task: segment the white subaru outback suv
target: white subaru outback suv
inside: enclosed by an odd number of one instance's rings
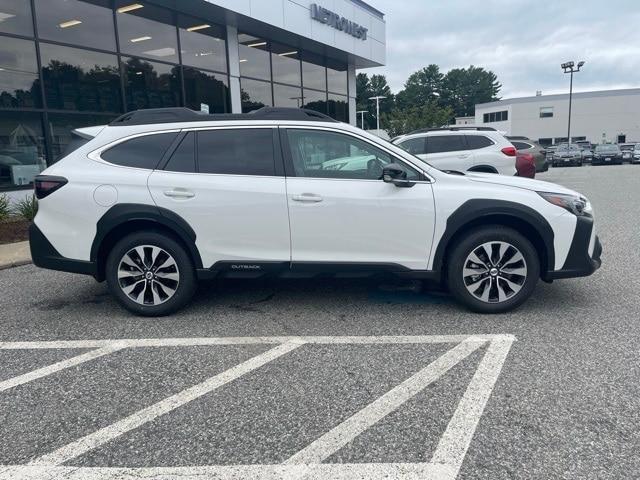
[[[522,304],[532,293],[539,277],[546,281],[592,274],[600,265],[601,246],[595,234],[591,205],[582,195],[557,185],[515,177],[486,174],[446,173],[428,165],[402,149],[354,127],[308,110],[265,108],[250,114],[207,115],[180,108],[130,112],[106,126],[78,129],[74,133],[83,139],[74,145],[75,149],[36,178],[35,189],[40,208],[30,232],[32,261],[40,267],[91,275],[99,281],[105,280],[122,306],[137,314],[153,316],[168,314],[187,304],[195,291],[197,280],[216,277],[274,275],[293,277],[327,274],[363,276],[384,273],[443,282],[460,302],[477,312],[503,312]]]
[[[512,176],[516,174],[516,148],[501,133],[490,127],[450,127],[446,128],[421,129],[397,138],[392,141],[402,148],[439,169],[448,171],[495,173]]]

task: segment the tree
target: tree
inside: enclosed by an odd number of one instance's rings
[[[402,91],[398,93],[396,101],[398,107],[402,109],[423,106],[433,102],[437,102],[441,94],[444,75],[440,71],[439,67],[434,64],[430,65],[410,75],[406,82]]]
[[[448,125],[453,114],[453,110],[448,107],[441,107],[436,100],[432,100],[421,106],[416,106],[404,109],[397,108],[383,117],[385,129],[391,137],[402,135],[421,128],[434,128]]]
[[[484,103],[499,100],[498,96],[501,86],[493,72],[484,70],[483,68],[471,65],[468,69],[452,69],[445,75],[442,84],[441,103],[452,108],[455,116],[467,116],[475,114],[475,104]]]
[[[372,75],[370,79],[366,73],[359,73],[356,78],[356,111],[366,110],[367,111],[364,115],[365,128],[372,129],[376,127],[376,109],[375,102],[368,99],[375,96],[385,96],[386,98],[380,101],[380,106],[381,118],[383,113],[390,113],[394,106],[394,96],[384,75]],[[358,115],[358,125],[361,125],[360,120],[360,115]]]

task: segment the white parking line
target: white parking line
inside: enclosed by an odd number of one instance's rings
[[[116,344],[128,348],[185,346],[241,345],[256,344],[271,344],[294,343],[298,342],[320,344],[410,344],[433,343],[459,343],[468,339],[480,342],[484,342],[511,336],[500,334],[481,334],[477,335],[435,335],[413,336],[286,336],[264,337],[196,337],[174,338],[130,339],[77,340],[42,341],[24,342],[0,342],[0,350],[27,349],[58,349],[81,348],[98,348]]]
[[[70,358],[56,363],[9,379],[4,381],[0,382],[0,392],[4,391],[9,389],[49,375],[70,367],[76,366],[89,361],[125,348],[121,345],[113,344],[76,356]]]
[[[372,464],[327,464],[305,465],[235,465],[176,467],[156,467],[134,468],[42,466],[16,466],[0,468],[0,480],[51,480],[64,478],[64,480],[139,480],[143,479],[162,480],[291,480],[350,480],[388,480],[392,479],[413,480],[447,480],[455,478],[454,472],[447,466],[424,463],[374,463]]]
[[[286,464],[316,464],[322,462],[387,415],[391,413],[429,385],[437,380],[454,366],[478,349],[483,344],[469,339],[459,344],[410,377],[316,440],[284,462]]]
[[[118,480],[131,479],[198,480],[202,478],[215,478],[220,480],[259,479],[378,479],[453,480],[457,476],[480,419],[515,337],[511,335],[486,335],[384,336],[326,336],[234,337],[58,341],[48,342],[0,342],[0,349],[93,348],[98,349],[0,383],[9,388],[123,348],[164,347],[184,346],[276,344],[273,348],[202,382],[34,460],[28,465],[0,466],[0,480],[20,480],[65,478],[75,480]],[[210,466],[141,468],[68,467],[62,464],[180,407],[306,344],[436,344],[453,342],[456,346],[385,394],[302,449],[281,465],[214,465]],[[335,464],[320,463],[435,381],[473,352],[488,343],[487,350],[441,438],[430,462],[419,463]]]
[[[301,346],[304,343],[286,343],[275,347],[271,349],[183,391],[166,398],[123,419],[77,440],[50,453],[40,457],[29,463],[32,465],[59,465],[83,454],[153,420],[158,417],[168,413],[256,369]]]
[[[489,344],[487,350],[454,413],[446,429],[441,438],[432,458],[431,463],[447,465],[454,468],[457,476],[479,421],[493,389],[514,339],[509,338],[495,340]]]

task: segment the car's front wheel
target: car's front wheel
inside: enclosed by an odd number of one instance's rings
[[[537,252],[531,243],[522,235],[513,229],[501,226],[487,226],[470,231],[455,244],[448,258],[447,269],[447,280],[450,291],[456,299],[472,310],[481,313],[501,313],[516,308],[529,298],[533,291],[540,275],[540,266]]]
[[[146,316],[163,316],[174,312],[187,304],[194,294],[197,284],[194,267],[190,257],[183,247],[173,238],[161,232],[150,231],[132,233],[119,241],[110,251],[105,265],[106,279],[112,293],[123,307],[136,314]]]

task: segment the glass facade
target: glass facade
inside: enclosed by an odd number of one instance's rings
[[[142,0],[0,0],[0,191],[31,186],[34,176],[61,157],[70,141],[72,129],[107,123],[123,113],[134,109],[185,106],[192,109],[220,113],[231,112],[230,86],[226,31],[224,26]],[[296,48],[245,33],[238,33],[241,106],[244,113],[265,106],[306,107],[348,122],[347,65]]]
[[[242,112],[248,112],[264,106],[307,108],[327,114],[343,122],[349,122],[348,93],[348,79],[347,64],[327,59],[321,56],[290,46],[274,42],[245,33],[238,33],[241,88]]]

